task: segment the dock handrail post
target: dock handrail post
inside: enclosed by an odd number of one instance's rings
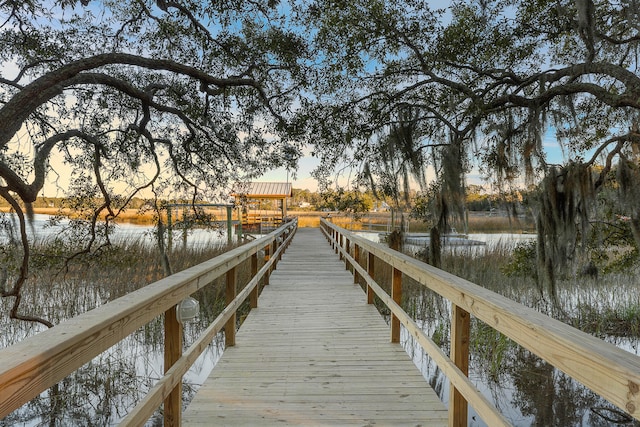
[[[358,244],[354,244],[354,258],[356,262],[356,263],[360,264],[360,247]],[[359,282],[359,274],[356,268],[353,269],[354,277],[354,284],[358,284]]]
[[[226,304],[229,305],[235,299],[237,291],[236,284],[236,267],[232,267],[226,274],[226,289],[225,294]],[[235,338],[236,316],[236,312],[234,312],[225,325],[225,346],[235,346]]]
[[[270,254],[271,244],[268,245],[264,247],[264,259],[265,263],[269,261],[270,259]],[[270,268],[269,270],[268,268],[263,277],[264,277],[264,285],[269,285]]]
[[[164,353],[164,372],[165,374],[182,355],[182,325],[179,323],[177,315],[177,306],[173,306],[164,313],[164,332],[165,336]],[[181,426],[182,392],[182,383],[180,380],[164,401],[164,426],[171,427],[177,427]]]
[[[336,249],[336,253],[339,253],[339,259],[342,260],[343,258],[343,256],[342,252],[337,248],[343,248],[344,236],[344,235],[340,233],[339,235],[339,239],[338,246]]]
[[[226,216],[227,222],[227,241],[229,245],[232,243],[232,205],[228,205],[227,207],[226,205],[226,212],[227,218]]]
[[[345,250],[347,255],[350,255],[350,240],[347,236],[345,243]],[[347,257],[345,257],[345,268],[346,270],[350,270],[350,263]]]
[[[451,357],[454,363],[464,374],[468,376],[469,360],[470,314],[466,311],[457,305],[452,304],[451,333]],[[458,390],[452,386],[450,392],[449,427],[466,427],[468,415],[468,404],[466,400]]]
[[[393,268],[392,282],[391,291],[393,301],[399,305],[401,305],[402,291],[402,271],[395,268]],[[391,343],[400,343],[400,321],[395,314],[392,313],[391,320]]]
[[[272,244],[272,253],[276,254],[275,253],[277,252],[279,246],[278,239],[275,239]],[[281,259],[279,254],[274,261],[273,265],[272,266],[272,271],[277,269],[277,262]]]
[[[368,253],[367,271],[370,277],[374,278],[375,255],[371,253]],[[374,302],[374,297],[375,295],[373,290],[369,284],[367,284],[367,303],[369,304],[373,304]]]
[[[259,284],[256,285],[250,294],[250,309],[257,308],[258,304],[259,288]],[[258,271],[258,257],[256,252],[251,257],[251,278],[255,277]]]

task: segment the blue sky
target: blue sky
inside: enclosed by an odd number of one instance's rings
[[[299,167],[294,180],[292,172],[287,173],[286,168],[279,168],[265,174],[260,178],[255,180],[262,182],[292,182],[294,188],[301,189],[306,189],[312,191],[317,191],[318,184],[315,179],[311,177],[311,173],[320,163],[319,159],[309,156],[300,158]],[[543,148],[547,155],[547,162],[554,164],[563,164],[567,159],[555,137],[553,128],[548,128],[543,140]],[[467,176],[467,183],[482,185],[486,183],[475,169]],[[343,177],[343,181],[340,182],[341,186],[347,184],[347,177]]]

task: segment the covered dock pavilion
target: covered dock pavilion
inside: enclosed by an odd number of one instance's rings
[[[292,184],[287,182],[245,182],[236,184],[231,195],[235,200],[236,206],[241,206],[241,224],[243,232],[257,233],[261,234],[272,230],[280,226],[287,216],[287,205],[288,201],[292,196]]]

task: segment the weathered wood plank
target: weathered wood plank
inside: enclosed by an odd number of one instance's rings
[[[317,229],[299,229],[290,248],[271,276],[269,286],[264,289],[257,308],[248,315],[236,337],[236,346],[227,349],[209,378],[200,389],[184,414],[183,426],[214,425],[403,425],[442,426],[447,424],[447,411],[400,345],[390,343],[389,328],[373,306],[366,304],[366,297]]]

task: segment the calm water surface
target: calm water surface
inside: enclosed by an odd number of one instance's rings
[[[541,360],[504,339],[496,336],[495,341],[484,344],[484,348],[472,349],[470,378],[487,398],[494,402],[504,415],[516,426],[599,426],[639,425],[636,421],[623,423],[610,421],[618,416],[611,405]],[[47,392],[0,422],[0,426],[77,425],[115,425],[162,375],[162,325],[160,320],[151,323],[101,355],[62,382],[61,386],[65,391],[61,406],[53,407]],[[417,321],[430,337],[442,336],[442,348],[448,353],[449,303],[428,292],[413,296],[411,303],[418,307]],[[449,400],[449,383],[439,369],[403,329],[402,343],[414,362],[445,403]],[[220,334],[185,377],[184,401],[188,402],[199,386],[208,375],[223,351],[223,338]],[[485,245],[468,246],[467,250],[482,251],[498,246],[514,245],[519,242],[534,239],[536,235],[520,234],[471,234],[468,239],[485,242]],[[114,240],[137,239],[153,244],[153,227],[118,223],[112,235]],[[4,347],[35,333],[37,326],[1,321],[2,332],[0,346]],[[59,235],[65,224],[50,226],[46,215],[36,215],[33,227],[30,231],[31,238],[44,239]],[[226,240],[225,232],[195,231],[187,237],[187,245],[202,245],[212,241]],[[65,300],[100,305],[103,297],[95,291],[73,289],[73,295],[59,297]],[[194,340],[198,333],[206,327],[211,319],[200,319],[185,327],[185,347]],[[638,340],[609,337],[609,341],[635,354],[639,352]],[[486,426],[471,408],[469,426]],[[378,233],[357,232],[372,241],[379,241]],[[414,253],[425,247],[420,245],[412,245],[405,249]],[[50,425],[48,416],[57,410],[57,422]],[[161,415],[157,414],[147,425],[157,425]],[[183,244],[179,231],[174,238],[174,244]],[[566,298],[581,298],[574,292]],[[488,352],[494,355],[490,360],[483,355]],[[47,298],[32,303],[45,304]],[[75,311],[82,312],[82,306]]]

